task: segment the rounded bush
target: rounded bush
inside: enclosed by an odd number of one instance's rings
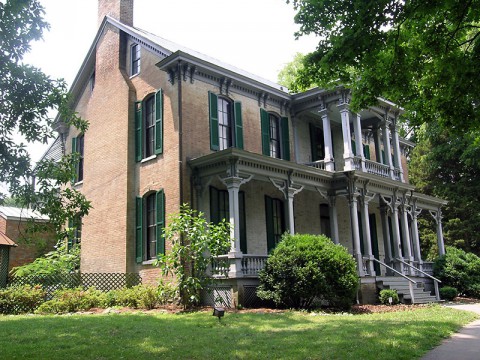
[[[438,257],[434,263],[434,275],[441,280],[443,285],[453,287],[457,289],[459,293],[467,296],[480,297],[480,258],[472,253],[467,253],[463,250],[453,247],[447,247],[445,255]]]
[[[456,288],[448,286],[445,286],[441,288],[440,287],[439,291],[441,299],[449,301],[451,301],[457,296],[458,292],[458,291]]]
[[[380,291],[379,296],[379,300],[381,304],[388,305],[394,305],[399,303],[399,297],[397,291],[392,289],[384,289]],[[391,304],[390,302],[390,297],[392,300]]]
[[[318,236],[314,235],[302,234],[291,235],[285,234],[282,239],[268,259],[265,268],[259,274],[260,285],[256,293],[262,300],[272,300],[279,306],[301,309],[311,308],[316,300],[325,301],[332,307],[343,310],[351,308],[358,286],[358,278],[355,261],[343,246],[334,244],[330,239],[322,235]]]

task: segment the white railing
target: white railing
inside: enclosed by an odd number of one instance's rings
[[[242,267],[241,265],[242,275],[252,277],[257,277],[260,270],[262,270],[265,266],[268,256],[252,255],[244,254],[241,263]]]
[[[439,288],[438,284],[442,282],[438,279],[415,267],[412,265],[407,263],[400,259],[395,259],[398,261],[404,265],[404,266],[409,267],[415,270],[415,272],[421,273],[434,281],[435,295],[437,300],[440,300]]]
[[[433,275],[433,262],[423,262],[422,267],[423,271],[427,274],[429,275]]]
[[[229,258],[228,260],[228,255],[218,255],[220,256],[213,257],[212,262],[211,268],[211,272],[212,276],[217,277],[225,277],[228,273],[230,265]]]
[[[309,166],[314,167],[320,170],[325,170],[325,164],[324,160],[320,160],[318,161],[305,163],[304,165],[305,165]]]
[[[414,298],[414,296],[413,285],[417,285],[416,281],[413,280],[407,276],[382,262],[374,258],[371,259],[376,262],[395,273],[408,280],[410,296],[411,296],[411,303],[413,304],[415,303]]]
[[[365,163],[366,172],[372,174],[388,178],[390,177],[390,170],[388,166],[387,165],[376,162],[367,159],[366,158]]]

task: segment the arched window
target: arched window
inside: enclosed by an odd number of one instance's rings
[[[137,162],[149,157],[163,153],[163,92],[160,88],[155,94],[145,98],[144,100],[135,102],[135,157]]]
[[[262,146],[262,153],[265,155],[286,160],[290,160],[290,145],[289,134],[288,117],[281,117],[275,114],[270,113],[263,109],[260,109],[261,130]]]
[[[225,97],[209,92],[210,143],[212,150],[223,150],[232,147],[243,149],[243,129],[241,103],[239,102],[235,102]]]

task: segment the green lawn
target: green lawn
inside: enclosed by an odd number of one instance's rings
[[[437,306],[410,311],[378,314],[356,315],[319,315],[295,312],[269,314],[247,313],[227,313],[220,323],[210,312],[203,312],[184,314],[152,314],[132,313],[96,315],[31,316],[0,316],[0,359],[203,359],[383,359],[416,359],[463,325],[475,319],[475,314]]]

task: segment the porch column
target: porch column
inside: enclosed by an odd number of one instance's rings
[[[390,132],[389,127],[388,120],[385,116],[385,120],[382,126],[383,143],[384,149],[384,156],[385,158],[383,159],[385,164],[388,165],[390,172],[390,178],[394,179],[394,168],[392,162],[391,153],[390,136]]]
[[[392,126],[392,135],[394,147],[394,159],[395,163],[394,165],[399,171],[399,177],[401,182],[404,182],[402,165],[401,162],[401,154],[399,142],[399,138],[397,126],[396,127],[397,118],[395,117],[393,122],[391,126]]]
[[[390,266],[393,266],[393,259],[391,243],[389,227],[388,222],[388,210],[389,208],[387,204],[381,199],[380,211],[380,215],[382,228],[382,233],[384,241],[385,257],[385,263]],[[392,270],[386,269],[386,275],[390,275]]]
[[[417,260],[418,268],[423,271],[423,261],[421,257],[421,252],[418,228],[417,216],[421,214],[422,209],[417,209],[416,203],[416,199],[412,199],[412,207],[411,211],[412,217],[412,239],[414,250],[414,257],[416,262]]]
[[[336,204],[336,200],[335,196],[329,196],[329,213],[330,217],[331,233],[333,239],[332,239],[335,244],[339,244],[338,222],[338,218]]]
[[[375,148],[376,160],[379,163],[383,163],[383,161],[380,144],[381,144],[381,139],[379,129],[378,127],[374,127],[373,129],[374,143]]]
[[[295,192],[294,194],[294,189],[288,188],[287,194],[287,198],[288,202],[287,201],[288,211],[288,226],[289,232],[291,235],[295,234],[294,215],[294,198]]]
[[[363,233],[364,245],[364,250],[369,260],[367,270],[369,275],[375,276],[374,263],[373,258],[374,258],[372,249],[371,232],[369,220],[369,210],[368,203],[373,199],[375,195],[371,196],[370,197],[366,191],[361,195],[361,217]]]
[[[344,152],[343,156],[344,158],[344,171],[355,170],[354,161],[354,156],[352,151],[351,142],[350,117],[350,112],[348,108],[348,104],[346,102],[342,102],[338,107],[341,115],[342,122],[343,144]]]
[[[363,146],[361,128],[361,118],[359,114],[352,114],[353,116],[353,121],[355,140],[356,153],[359,158],[360,156],[361,162],[361,169],[364,173],[365,171],[365,158],[363,148]]]
[[[430,213],[434,219],[436,223],[437,227],[436,232],[437,230],[437,242],[439,254],[440,256],[445,255],[445,249],[443,235],[442,222],[442,218],[441,209],[440,206],[436,212],[434,212],[430,211]]]
[[[353,255],[357,263],[357,267],[358,273],[360,277],[364,277],[365,273],[363,267],[363,259],[361,251],[360,239],[358,217],[358,196],[360,195],[356,187],[355,178],[352,173],[347,173],[348,179],[348,191],[347,196],[349,204],[350,212],[351,228],[353,244]]]
[[[400,229],[399,218],[398,207],[399,205],[396,200],[397,198],[395,194],[392,199],[391,207],[392,211],[392,218],[393,242],[394,246],[393,251],[394,262],[396,265],[396,259],[404,260],[403,259],[400,238]],[[403,264],[400,263],[395,269],[403,273]]]
[[[332,142],[331,129],[330,120],[328,117],[328,111],[325,105],[319,112],[322,119],[323,127],[323,133],[325,148],[325,156],[324,160],[325,166],[325,170],[333,172],[334,170],[333,144]]]
[[[413,260],[410,238],[410,234],[408,224],[408,213],[406,201],[404,197],[400,207],[400,211],[402,219],[401,223],[402,227],[403,243],[403,250],[404,260],[410,264],[412,264]],[[415,274],[412,268],[408,267],[409,274],[413,276]]]

